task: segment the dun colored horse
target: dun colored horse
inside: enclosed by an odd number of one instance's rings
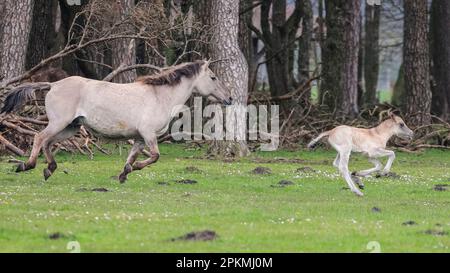
[[[133,83],[121,84],[100,81],[74,76],[52,83],[35,83],[19,86],[9,94],[1,111],[8,113],[17,110],[30,100],[34,99],[36,91],[48,91],[45,97],[45,106],[49,122],[47,127],[35,136],[31,155],[26,163],[20,163],[17,167],[16,172],[26,171],[35,168],[38,155],[42,148],[49,166],[44,171],[44,177],[46,181],[58,167],[51,152],[51,146],[76,134],[82,125],[91,130],[94,134],[113,139],[135,139],[134,145],[130,151],[124,167],[119,176],[120,183],[125,182],[129,173],[135,170],[140,170],[158,160],[160,154],[158,148],[157,137],[167,129],[175,108],[185,104],[193,92],[227,104],[231,104],[231,94],[209,68],[209,62],[203,61],[196,61],[175,66],[155,75],[143,77]],[[146,144],[149,148],[151,156],[143,161],[135,161],[144,148]]]
[[[355,185],[352,179],[348,168],[348,164],[351,152],[359,152],[364,154],[369,157],[369,161],[374,164],[374,168],[354,173],[358,176],[366,176],[374,172],[381,170],[382,165],[377,158],[387,156],[388,160],[381,174],[388,174],[395,158],[395,152],[386,149],[387,141],[394,135],[404,138],[412,139],[413,135],[413,131],[409,129],[401,118],[389,112],[389,118],[376,127],[368,129],[358,128],[343,125],[322,133],[308,144],[308,148],[313,148],[320,139],[324,137],[328,137],[328,142],[338,153],[333,163],[334,166],[339,169],[351,190],[358,196],[364,195]]]

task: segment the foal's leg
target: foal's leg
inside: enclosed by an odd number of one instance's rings
[[[42,131],[35,136],[32,150],[29,158],[26,163],[21,162],[17,167],[16,172],[20,172],[29,170],[35,168],[38,156],[41,149],[49,140],[56,135],[69,124],[60,123],[56,124],[57,123],[49,123],[47,127]]]
[[[352,192],[359,196],[363,196],[363,193],[357,188],[352,179],[348,168],[348,164],[351,151],[349,150],[339,151],[340,154],[339,169],[349,187]]]
[[[339,152],[333,162],[333,166],[337,168],[339,168],[339,163],[340,159]]]
[[[395,158],[395,154],[393,151],[384,149],[378,149],[377,152],[378,156],[388,156],[388,160],[381,174],[384,175],[389,173],[393,162]]]
[[[360,171],[355,173],[356,176],[367,176],[372,173],[380,170],[382,166],[381,162],[375,158],[371,157],[369,158],[369,162],[370,162],[374,164],[374,167],[369,169]]]
[[[126,181],[127,177],[128,174],[133,171],[133,167],[132,166],[139,154],[143,149],[144,148],[144,144],[140,141],[136,140],[138,141],[135,141],[131,149],[127,158],[127,160],[123,170],[119,175],[119,180],[122,184]]]
[[[73,136],[77,133],[80,128],[80,126],[70,126],[70,125],[67,127],[52,138],[47,141],[48,142],[43,145],[43,150],[48,166],[47,168],[43,170],[44,178],[46,180],[53,174],[57,167],[57,165],[53,155],[51,151],[51,147],[55,144],[69,138]]]

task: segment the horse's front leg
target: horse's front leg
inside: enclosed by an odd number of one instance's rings
[[[134,170],[132,166],[133,164],[136,160],[139,155],[139,153],[143,150],[144,146],[143,142],[139,141],[135,141],[135,142],[132,147],[127,158],[127,160],[123,170],[119,175],[119,179],[120,183],[124,183],[127,179],[127,175]]]
[[[152,137],[154,138],[146,139],[146,143],[148,146],[150,150],[150,157],[142,161],[138,161],[133,164],[132,167],[133,170],[140,170],[147,166],[156,162],[159,158],[160,154],[157,142],[157,137]]]

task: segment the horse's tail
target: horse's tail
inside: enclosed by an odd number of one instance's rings
[[[317,137],[315,138],[306,146],[310,149],[313,149],[316,145],[319,140],[324,137],[329,136],[330,132],[331,131],[327,131],[322,133]]]
[[[6,98],[3,106],[0,113],[8,113],[19,110],[24,106],[27,102],[36,98],[35,91],[48,91],[51,87],[51,83],[42,82],[40,83],[28,83],[14,88]]]

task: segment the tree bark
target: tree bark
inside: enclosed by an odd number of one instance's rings
[[[32,24],[26,58],[26,70],[30,69],[36,65],[42,60],[51,55],[53,46],[55,42],[56,38],[55,26],[56,10],[58,3],[56,0],[35,0],[34,3]]]
[[[6,79],[18,76],[25,71],[25,65],[27,48],[31,26],[34,1],[30,0],[17,1],[9,0],[4,3],[4,16],[2,20],[3,29],[2,46],[0,49],[0,57],[1,61],[0,74]]]
[[[244,55],[240,49],[238,40],[239,20],[239,0],[218,0],[211,7],[211,12],[210,17],[213,28],[213,38],[210,45],[210,52],[213,59],[225,60],[217,63],[212,68],[221,81],[231,90],[233,101],[233,107],[246,107],[247,102],[248,82],[248,66]],[[245,140],[237,140],[233,141],[215,141],[210,149],[210,152],[221,156],[235,156],[239,157],[248,155],[249,151]],[[246,135],[246,123],[247,121],[245,113],[237,113],[236,120],[233,125],[237,135],[242,134]]]
[[[114,70],[120,66],[128,66],[136,64],[136,41],[129,39],[119,39],[116,41],[112,42],[112,66]],[[134,7],[134,0],[119,0],[112,4],[116,16],[121,19],[127,18],[132,11]],[[123,83],[128,83],[134,81],[136,77],[136,72],[137,71],[133,70],[122,73],[113,79],[114,82]]]
[[[431,102],[431,94],[429,76],[429,69],[430,65],[429,60],[428,25],[428,13],[427,0],[404,0],[404,7],[404,65],[406,101],[406,112],[411,117],[410,124],[417,125],[429,124],[431,120],[430,114]]]
[[[358,57],[360,37],[359,33],[360,31],[360,1],[356,1],[336,0],[337,1],[326,1],[326,22],[327,30],[326,37],[323,48],[323,77],[322,92],[328,92],[324,99],[329,108],[334,111],[337,117],[355,117],[358,112]]]
[[[377,95],[377,91],[379,68],[379,54],[380,50],[379,43],[380,19],[381,9],[379,5],[366,5],[365,12],[365,26],[364,61],[364,68],[365,90],[365,103],[368,105],[375,105],[378,101]]]
[[[299,40],[299,44],[298,51],[299,49],[298,58],[298,80],[300,85],[301,85],[310,79],[310,62],[312,47],[313,23],[313,14],[312,5],[310,0],[301,1],[302,32],[302,34]],[[311,91],[309,88],[306,95],[305,93],[305,97],[309,99],[311,95]]]
[[[240,0],[239,7],[239,12],[240,16],[239,21],[239,44],[240,48],[244,55],[247,61],[248,65],[248,86],[251,86],[254,80],[253,76],[256,68],[252,38],[252,33],[248,25],[248,24],[252,22],[253,13],[253,9],[248,10],[249,6],[253,5],[252,1]]]
[[[432,72],[432,107],[431,109],[432,113],[440,116],[445,120],[450,119],[450,1],[445,1],[433,0],[431,8],[430,27],[431,42]]]

